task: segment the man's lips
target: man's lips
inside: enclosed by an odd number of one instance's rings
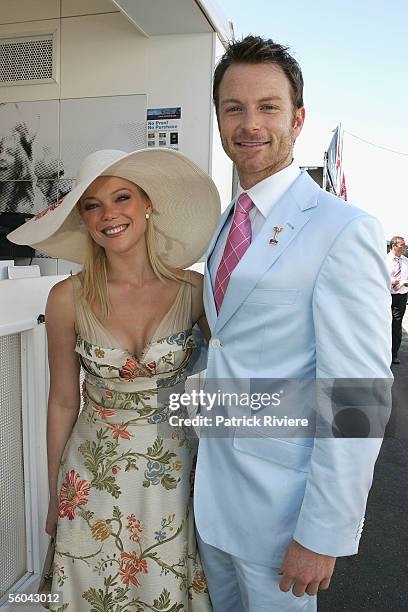
[[[255,141],[257,142],[251,141],[238,141],[237,140],[236,145],[242,148],[253,149],[261,148],[262,147],[269,144],[269,141]]]
[[[120,224],[122,225],[111,226],[106,228],[102,230],[102,233],[109,237],[114,237],[120,235],[127,229],[128,225],[126,224]]]

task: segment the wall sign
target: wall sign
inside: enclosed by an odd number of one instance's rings
[[[177,150],[180,150],[181,124],[181,107],[169,107],[163,108],[147,109],[147,147],[165,147]]]

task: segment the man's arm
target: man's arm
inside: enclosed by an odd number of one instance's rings
[[[368,493],[371,485],[374,466],[381,444],[381,437],[390,413],[391,316],[388,272],[384,260],[385,242],[380,225],[374,218],[365,215],[352,220],[337,237],[322,265],[314,291],[313,312],[316,339],[317,415],[317,431],[306,489],[296,529],[282,566],[281,589],[288,590],[293,585],[294,595],[315,594],[318,588],[327,588],[334,567],[335,557],[354,554],[358,551]],[[343,389],[344,415],[349,414],[342,431],[341,419],[342,407],[334,404],[333,396],[339,386]],[[337,437],[331,437],[331,422],[337,410]]]

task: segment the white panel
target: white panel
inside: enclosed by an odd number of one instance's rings
[[[57,275],[58,260],[51,258],[43,258],[33,257],[32,264],[40,266],[41,276]]]
[[[84,17],[76,17],[62,20],[61,74],[62,80],[61,98],[69,98],[120,95],[146,92],[146,41],[126,19],[121,13]]]
[[[146,1],[126,0],[114,0],[114,2],[129,18],[149,36],[192,33],[207,33],[214,31],[210,24],[205,15],[194,0],[152,0]]]
[[[100,149],[117,149],[129,151],[146,147],[146,96],[142,95],[122,96],[61,100],[61,159],[65,169],[65,178],[75,178],[81,161],[90,153]]]
[[[113,12],[117,12],[119,10],[111,0],[62,0],[61,13],[62,17],[83,15],[88,14],[93,14]]]
[[[0,211],[35,213],[44,208],[53,201],[54,191],[52,186],[58,183],[59,119],[59,100],[48,100],[34,102],[8,103],[0,105]]]
[[[26,328],[34,325],[39,314],[44,314],[46,302],[50,288],[56,283],[64,278],[63,276],[47,276],[38,278],[14,280],[0,280],[0,335],[7,332],[5,331],[20,322],[26,322]]]
[[[18,22],[27,22],[33,20],[54,19],[60,17],[60,0],[0,0],[0,23],[2,24]]]
[[[211,110],[212,54],[212,34],[198,34],[194,35],[166,36],[152,37],[149,41],[148,68],[148,108],[182,106],[182,132],[181,139],[182,145],[181,152],[190,157],[206,171],[209,171],[210,122]]]
[[[202,9],[206,15],[209,21],[224,41],[228,41],[234,38],[234,31],[232,22],[227,17],[222,8],[222,1],[218,0],[196,0],[197,3]]]
[[[60,44],[59,40],[60,24],[59,20],[51,19],[47,21],[36,21],[20,23],[16,23],[8,25],[0,25],[0,39],[11,38],[15,38],[27,36],[37,36],[43,34],[53,34],[54,38],[54,76],[55,82],[34,84],[21,84],[9,86],[0,86],[0,96],[1,102],[15,102],[33,100],[58,99],[60,94],[59,73]]]
[[[78,273],[82,268],[82,266],[78,264],[71,262],[65,261],[67,260],[58,259],[57,262],[58,274],[61,275],[61,274],[72,275]]]
[[[211,175],[220,193],[221,205],[223,211],[232,199],[233,171],[233,163],[224,152],[219,133],[217,120],[214,106],[212,104],[212,135],[211,158]],[[214,68],[222,56],[225,50],[218,37],[214,34]]]
[[[26,573],[27,565],[26,532],[23,460],[22,443],[22,414],[20,337],[17,333],[9,336],[0,336],[0,498],[0,542],[1,546],[0,569],[0,598]]]

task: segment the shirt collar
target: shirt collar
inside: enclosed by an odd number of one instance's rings
[[[257,208],[266,219],[272,208],[291,186],[301,173],[299,168],[293,160],[290,165],[278,172],[261,181],[246,191],[238,184],[237,197],[244,192],[248,194]]]
[[[397,256],[390,250],[387,255],[392,259],[402,259],[403,257],[403,255],[399,256]]]

